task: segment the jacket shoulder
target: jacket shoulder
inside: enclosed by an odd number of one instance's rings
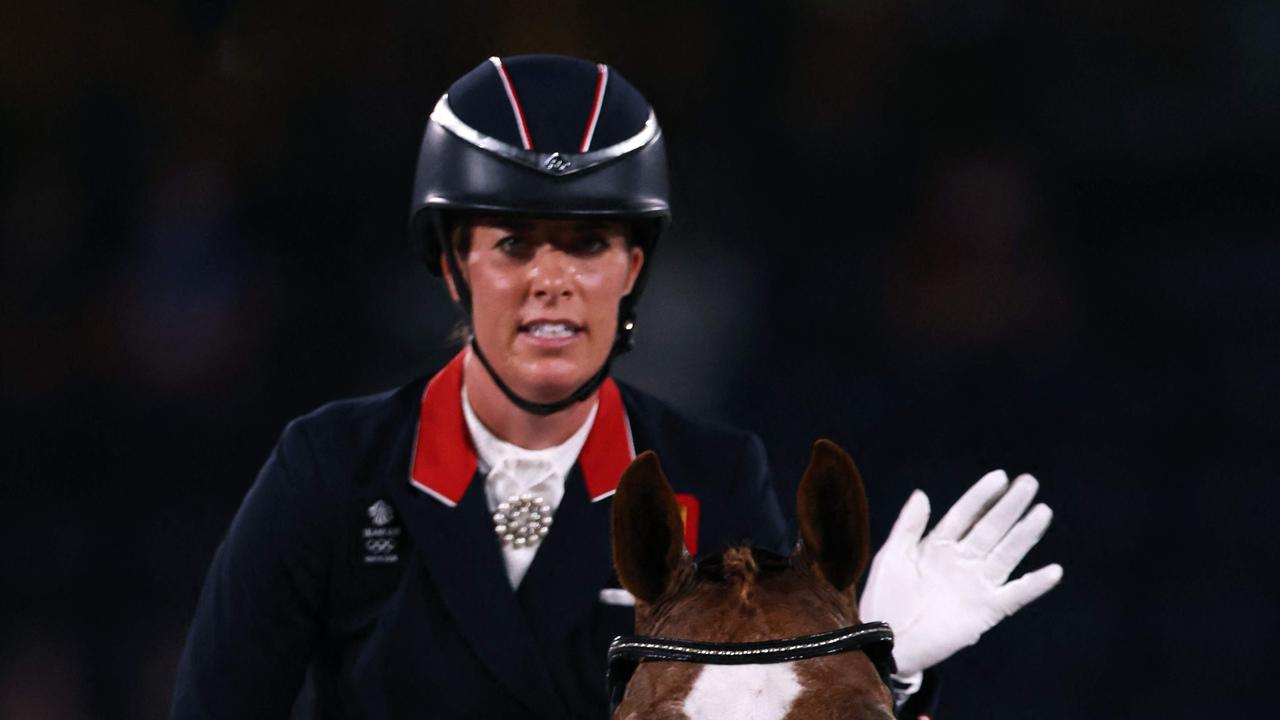
[[[403,424],[406,419],[415,419],[422,393],[429,378],[422,377],[396,388],[374,394],[331,401],[289,422],[285,431],[286,435],[293,433],[305,434],[315,442],[323,441],[325,445],[358,445],[366,443],[388,428]]]
[[[715,552],[726,546],[744,542],[785,554],[794,540],[780,510],[773,486],[768,459],[763,443],[754,433],[727,425],[693,418],[663,401],[630,387],[620,386],[628,411],[636,451],[653,450],[657,452],[665,472],[675,492],[694,495],[700,507],[697,534],[699,552]]]
[[[280,439],[278,450],[284,457],[310,457],[312,470],[310,481],[331,485],[374,478],[387,469],[383,465],[407,452],[415,429],[420,398],[429,378],[423,377],[396,388],[375,394],[332,401],[289,422]]]
[[[763,447],[759,437],[753,432],[726,424],[695,417],[659,398],[620,381],[619,386],[633,431],[654,443],[664,445],[674,441],[682,445],[686,442],[696,442],[706,449],[725,447],[740,447],[744,445]]]

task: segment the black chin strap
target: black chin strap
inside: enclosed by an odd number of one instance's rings
[[[630,295],[624,297],[620,305],[619,319],[613,345],[608,356],[600,369],[583,384],[566,397],[550,403],[539,403],[520,396],[505,383],[482,351],[473,334],[469,344],[472,350],[496,385],[511,402],[526,412],[541,416],[551,415],[592,396],[608,376],[614,359],[631,349],[634,324],[634,297],[638,295],[639,283]],[[469,324],[472,320],[471,305],[471,293],[463,275],[446,228],[438,213],[435,219],[436,231],[442,239],[441,246],[445,248],[446,264],[459,299],[459,303]]]
[[[469,346],[497,386],[510,401],[524,411],[541,416],[551,415],[588,398],[594,393],[608,376],[612,361],[615,353],[611,352],[602,367],[586,382],[565,398],[551,403],[538,403],[519,396],[504,382],[485,356],[473,336]]]

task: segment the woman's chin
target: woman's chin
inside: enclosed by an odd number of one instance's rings
[[[588,381],[595,371],[584,369],[577,364],[556,362],[538,364],[536,368],[526,368],[508,385],[522,397],[537,403],[551,403],[559,401],[567,397]]]
[[[544,404],[557,402],[567,397],[579,388],[589,378],[582,378],[578,383],[562,380],[553,381],[545,380],[534,382],[521,383],[521,389],[516,390],[517,394],[526,399],[535,402]]]

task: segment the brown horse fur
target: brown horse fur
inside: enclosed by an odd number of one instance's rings
[[[613,506],[614,559],[623,585],[636,596],[636,634],[715,642],[747,642],[792,637],[830,630],[859,623],[853,587],[865,566],[869,548],[865,494],[855,466],[844,452],[828,441],[818,441],[797,495],[801,538],[784,569],[761,568],[748,546],[733,547],[723,551],[721,578],[700,578],[682,544],[674,498],[655,457],[649,452],[637,459],[624,475]],[[827,718],[892,718],[892,700],[869,659],[857,651],[795,662],[793,666],[803,689],[790,708],[788,720]],[[684,720],[683,705],[703,667],[697,664],[647,661],[638,667],[614,718],[664,720]]]

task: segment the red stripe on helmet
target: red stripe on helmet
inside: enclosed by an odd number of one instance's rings
[[[598,64],[598,79],[595,92],[591,114],[578,152],[586,152],[590,147],[601,111],[602,103],[608,80],[608,67],[603,64]]]
[[[496,57],[490,57],[490,62],[494,65],[498,72],[512,109],[524,150],[532,150],[533,146],[528,128],[521,106],[509,76],[500,58]]]

